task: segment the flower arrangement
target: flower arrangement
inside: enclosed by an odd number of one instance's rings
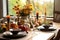
[[[27,31],[29,29],[29,27],[28,28],[24,26],[25,24],[24,24],[25,22],[24,22],[24,18],[27,18],[27,16],[29,16],[30,15],[30,13],[32,11],[32,7],[31,7],[32,5],[29,4],[26,4],[26,5],[25,4],[23,8],[20,7],[21,6],[20,4],[18,4],[18,1],[16,2],[17,3],[17,5],[14,6],[13,9],[16,13],[17,14],[17,18],[18,20],[17,20],[17,23],[19,28],[20,27],[21,29]],[[19,20],[19,17],[21,17],[22,18],[22,22],[21,19]],[[21,26],[22,24],[23,26]],[[23,4],[22,5],[23,5]],[[28,25],[28,24],[27,24]]]
[[[17,14],[21,16],[28,16],[29,15],[31,10],[32,10],[32,6],[31,8],[32,5],[28,4],[23,6],[25,7],[21,8],[20,7],[20,3],[19,5],[17,0],[16,2],[18,4],[14,6],[13,9],[16,13]]]
[[[20,16],[28,16],[29,15],[31,10],[33,9],[29,8],[30,7],[26,5],[25,8],[22,9],[20,13]]]

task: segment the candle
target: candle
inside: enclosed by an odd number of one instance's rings
[[[46,14],[46,7],[45,9],[45,16]]]
[[[7,20],[7,23],[9,23],[10,19],[10,15],[8,15],[6,16]]]
[[[46,6],[44,9],[45,13],[43,14],[45,15],[44,22],[46,25]]]
[[[8,22],[10,19],[10,15],[7,15],[6,17]]]
[[[38,19],[39,13],[37,11],[36,16],[37,21]]]
[[[9,24],[10,19],[10,15],[8,15],[6,16],[7,20],[7,26],[8,30],[7,28],[8,31],[10,27],[10,22]]]

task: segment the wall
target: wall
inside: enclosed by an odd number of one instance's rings
[[[3,5],[2,0],[0,0],[0,18],[4,17],[3,16]]]
[[[6,5],[6,0],[0,0],[0,18],[5,17],[7,13],[7,5],[6,7],[7,3]]]
[[[55,6],[54,11],[54,22],[60,23],[60,0],[55,0],[55,3],[54,8]]]
[[[60,11],[60,0],[55,0],[55,11]]]

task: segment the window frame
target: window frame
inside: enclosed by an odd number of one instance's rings
[[[8,4],[8,0],[6,0],[7,10],[7,15],[9,15],[9,11],[8,6],[9,8]],[[54,13],[55,7],[53,9],[53,17],[45,17],[48,18],[53,18],[54,17]],[[54,0],[54,4],[53,7],[55,4],[55,0]]]

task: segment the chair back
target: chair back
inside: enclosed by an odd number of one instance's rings
[[[57,35],[54,39],[55,40],[60,40],[60,30],[58,30]]]

